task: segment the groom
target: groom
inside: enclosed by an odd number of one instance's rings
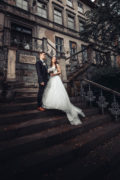
[[[49,78],[48,70],[47,66],[44,61],[46,60],[46,56],[45,52],[40,52],[39,60],[36,62],[36,67],[38,78],[39,88],[37,100],[38,104],[38,108],[36,108],[40,111],[45,111],[45,110],[42,106],[42,98],[45,87]]]

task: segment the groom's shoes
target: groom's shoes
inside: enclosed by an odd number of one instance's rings
[[[42,107],[38,107],[37,110],[41,111],[45,111],[46,110]]]

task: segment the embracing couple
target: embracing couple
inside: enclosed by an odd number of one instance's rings
[[[79,118],[78,114],[79,114],[84,117],[86,117],[85,116],[81,109],[80,109],[73,105],[70,101],[66,90],[62,81],[60,77],[61,71],[61,69],[57,61],[55,55],[51,60],[51,65],[49,69],[48,68],[45,62],[46,58],[46,56],[45,52],[40,52],[40,57],[36,64],[36,68],[38,77],[39,88],[38,95],[37,101],[38,99],[38,110],[41,111],[45,111],[45,109],[56,109],[61,110],[65,112],[70,123],[70,124],[74,125],[78,125],[82,123]]]

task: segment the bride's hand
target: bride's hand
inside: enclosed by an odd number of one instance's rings
[[[52,77],[55,75],[52,73],[49,75]]]

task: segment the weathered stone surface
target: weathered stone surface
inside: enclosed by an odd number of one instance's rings
[[[36,62],[36,56],[29,55],[21,54],[20,53],[19,60],[20,63],[35,64]]]
[[[61,68],[61,76],[63,81],[67,80],[66,67],[66,63],[64,58],[60,58],[62,59],[59,59],[59,63]]]
[[[12,49],[9,49],[8,56],[8,64],[7,75],[7,79],[10,80],[14,80],[16,77],[16,50]]]
[[[42,47],[42,43],[41,39],[46,38],[50,44],[54,47],[56,47],[55,40],[56,36],[63,39],[64,49],[66,56],[70,56],[70,46],[69,41],[73,42],[77,44],[77,51],[81,50],[81,45],[87,45],[85,42],[80,40],[79,37],[79,18],[85,18],[84,13],[80,14],[78,10],[78,6],[77,1],[73,1],[73,8],[68,7],[65,0],[64,2],[54,0],[46,1],[44,2],[48,3],[47,8],[47,15],[48,15],[46,19],[41,17],[41,16],[37,11],[37,2],[36,4],[34,0],[29,0],[28,3],[28,10],[25,10],[22,6],[20,7],[16,7],[16,1],[14,0],[3,0],[7,3],[0,3],[0,9],[1,9],[5,12],[7,11],[8,14],[0,13],[0,29],[4,27],[5,27],[4,41],[4,45],[8,47],[12,46],[11,42],[9,41],[12,39],[10,34],[11,24],[14,23],[19,24],[24,27],[29,28],[32,30],[32,37],[39,38],[36,43],[36,39],[32,39],[32,51],[28,49],[27,50],[18,49],[16,53],[17,54],[16,59],[16,65],[15,69],[12,64],[7,71],[10,73],[10,69],[11,67],[16,70],[14,70],[16,74],[16,79],[23,82],[27,83],[31,81],[31,83],[37,83],[36,76],[36,70],[34,66],[36,62],[36,57],[34,56],[37,56],[36,50],[40,52]],[[53,10],[57,7],[62,11],[63,25],[56,24],[58,23],[54,23],[54,22]],[[72,13],[76,16],[75,19],[75,27],[74,31],[67,28],[68,24],[68,20],[67,19],[68,17],[66,11],[68,11]],[[69,72],[65,72],[65,67],[66,66],[61,63],[63,65],[61,65],[63,80],[66,79],[66,73],[67,73],[68,76],[68,73]],[[83,3],[84,12],[85,12],[92,7],[87,4],[88,3]],[[54,48],[50,48],[48,45],[48,51],[47,51],[51,56],[51,52],[53,49],[53,55],[56,55]],[[27,74],[27,71],[31,71],[35,74],[26,75],[23,74],[23,70],[27,70],[25,74]],[[6,57],[5,61],[1,61],[2,67],[4,62],[9,64],[7,59]],[[47,62],[48,66],[49,66],[51,59],[48,59]],[[1,33],[0,35],[0,39],[3,38]],[[36,45],[37,43],[37,47],[36,49]],[[20,74],[20,76],[17,75]],[[6,69],[6,64],[5,67]]]

